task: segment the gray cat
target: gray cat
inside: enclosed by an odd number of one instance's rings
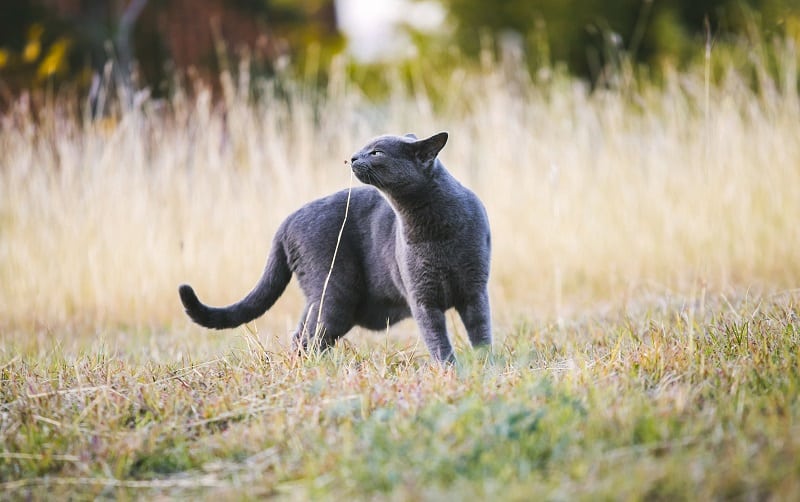
[[[445,311],[454,306],[459,311],[472,346],[491,345],[490,309],[487,288],[490,264],[490,230],[485,209],[476,195],[458,182],[436,157],[449,137],[443,132],[419,141],[414,135],[377,137],[351,158],[351,169],[359,180],[369,185],[352,189],[349,211],[324,299],[322,293],[331,265],[338,235],[344,217],[348,191],[344,190],[309,203],[290,215],[277,230],[263,275],[251,292],[242,300],[222,309],[201,304],[190,285],[179,286],[180,297],[189,317],[202,326],[218,329],[232,328],[265,314],[283,292],[292,274],[296,275],[307,301],[293,340],[297,347],[319,346],[326,349],[356,325],[377,331],[412,315],[430,352],[438,361],[452,361],[455,356],[446,330]]]

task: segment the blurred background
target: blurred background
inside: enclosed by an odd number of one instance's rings
[[[0,2],[0,332],[39,333],[44,341],[57,329],[92,334],[109,326],[175,328],[187,336],[203,332],[189,323],[178,300],[176,285],[189,281],[205,302],[221,306],[241,297],[254,283],[276,228],[286,215],[310,200],[347,187],[349,171],[342,161],[376,134],[414,132],[422,137],[446,129],[452,134],[440,157],[454,175],[482,198],[490,215],[494,249],[490,292],[498,334],[530,320],[568,319],[591,309],[647,308],[721,292],[727,297],[795,290],[800,282],[800,134],[800,51],[800,0],[540,0],[536,1],[410,0],[9,0]],[[303,299],[293,286],[259,325],[282,340],[295,328]],[[418,340],[412,323],[406,340]]]
[[[154,96],[167,94],[179,76],[199,76],[211,81],[228,65],[244,63],[254,77],[290,73],[323,82],[332,58],[345,56],[352,76],[371,93],[381,93],[380,80],[373,77],[388,65],[401,66],[423,60],[443,72],[481,59],[482,55],[519,50],[530,71],[559,69],[602,85],[621,60],[656,79],[665,69],[682,68],[704,58],[703,45],[714,44],[716,51],[738,46],[742,64],[748,62],[747,48],[741,52],[743,39],[753,44],[776,37],[798,40],[800,33],[800,1],[796,0],[553,0],[488,2],[480,0],[14,0],[0,3],[0,99],[7,104],[18,91],[57,85],[89,90],[105,72],[113,71],[113,79],[136,88],[147,87]],[[108,61],[119,62],[113,68],[105,68]]]

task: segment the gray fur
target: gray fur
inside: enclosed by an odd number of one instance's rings
[[[442,361],[453,361],[453,350],[446,330],[445,311],[454,306],[459,312],[473,346],[491,344],[490,309],[487,288],[490,259],[490,232],[486,211],[477,196],[454,179],[436,157],[447,141],[447,132],[421,140],[412,135],[377,137],[353,156],[350,164],[356,177],[369,186],[352,188],[349,211],[330,280],[324,297],[319,332],[317,325],[318,312],[324,283],[330,268],[337,237],[345,212],[347,189],[311,202],[289,216],[277,230],[262,278],[244,299],[225,308],[209,307],[201,303],[189,285],[180,286],[179,293],[187,314],[201,326],[218,329],[231,328],[254,319],[266,312],[283,292],[294,273],[307,300],[294,339],[297,346],[308,346],[313,341],[325,349],[356,325],[377,331],[412,315],[433,358]]]

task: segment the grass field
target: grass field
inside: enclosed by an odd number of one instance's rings
[[[224,95],[216,102],[204,88],[160,102],[141,96],[135,108],[91,124],[67,100],[57,99],[33,116],[23,99],[0,120],[0,487],[9,498],[182,497],[340,497],[405,499],[497,496],[509,499],[793,499],[800,496],[800,155],[800,101],[795,87],[762,80],[758,93],[735,71],[706,88],[703,72],[666,75],[663,85],[590,92],[582,83],[562,77],[535,83],[499,63],[475,73],[455,73],[442,99],[396,90],[380,106],[370,102],[344,78],[334,78],[320,97],[289,87],[277,98],[266,85],[259,101],[248,100],[224,74]],[[456,315],[450,321],[459,361],[453,368],[432,365],[410,321],[379,334],[355,330],[326,355],[303,358],[290,354],[288,335],[295,326],[302,301],[294,285],[268,314],[246,328],[220,333],[205,331],[184,318],[176,285],[188,281],[209,304],[226,304],[240,298],[257,280],[273,233],[285,215],[305,202],[351,183],[344,160],[377,133],[425,134],[451,132],[441,158],[452,172],[481,196],[490,214],[494,246],[491,285],[495,331],[494,353],[472,353]]]

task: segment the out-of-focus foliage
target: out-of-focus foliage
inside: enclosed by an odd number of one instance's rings
[[[332,55],[343,50],[344,41],[337,28],[333,0],[132,0],[112,2],[105,0],[15,0],[0,3],[0,102],[9,98],[15,91],[58,83],[70,83],[86,89],[94,76],[104,74],[108,60],[120,63],[113,71],[127,84],[132,77],[157,92],[178,73],[187,72],[217,80],[219,72],[246,60],[251,72],[267,76],[288,67],[304,67],[308,47],[316,47],[312,64],[327,66]]]
[[[639,0],[551,0],[486,2],[482,0],[439,0],[449,14],[451,33],[460,49],[468,56],[477,57],[485,50],[502,51],[502,45],[511,42],[523,48],[531,68],[549,67],[554,61],[566,63],[570,71],[596,79],[602,77],[605,70],[621,57],[633,62],[643,63],[656,70],[665,66],[684,65],[703,55],[705,43],[710,40],[715,46],[728,44],[743,36],[767,41],[776,35],[798,39],[800,22],[800,0],[673,0],[669,1]]]
[[[52,79],[67,76],[75,66],[74,56],[71,52],[75,39],[63,23],[32,2],[16,1],[0,3],[0,102],[19,87],[40,85]]]
[[[726,67],[751,68],[756,86],[761,72],[767,71],[773,80],[781,81],[780,68],[788,59],[799,65],[795,48],[800,41],[800,0],[497,0],[435,0],[447,10],[446,24],[433,34],[409,30],[418,57],[372,64],[349,62],[349,76],[371,95],[385,95],[393,86],[424,87],[433,95],[444,93],[449,82],[439,76],[456,74],[474,62],[497,60],[527,67],[532,75],[577,74],[603,86],[614,82],[621,75],[650,78],[698,63],[706,65],[713,77],[723,75]],[[333,57],[344,49],[344,37],[339,33],[333,0],[16,0],[0,2],[0,107],[22,88],[49,88],[53,82],[88,89],[101,75],[150,89],[154,94],[168,94],[177,76],[189,74],[216,83],[223,71],[240,69],[252,76],[298,75],[323,85]],[[142,7],[126,28],[125,17],[136,3]],[[706,59],[708,49],[713,49],[713,58]],[[109,72],[108,60],[117,63]],[[756,69],[754,59],[764,64]]]

